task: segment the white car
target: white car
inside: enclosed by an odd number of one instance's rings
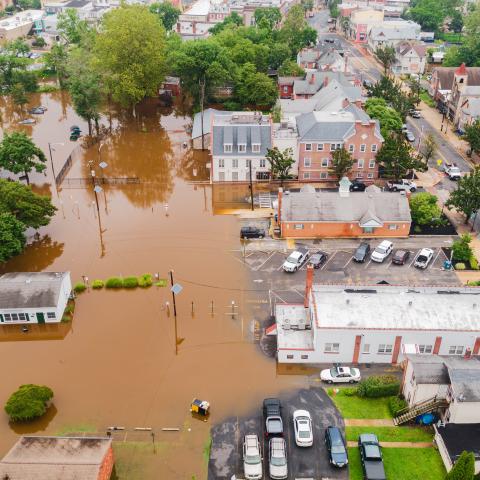
[[[296,410],[293,414],[294,427],[295,435],[295,441],[298,447],[309,447],[313,445],[313,432],[311,416],[309,412],[305,410]]]
[[[392,253],[393,247],[393,243],[389,241],[385,240],[384,240],[375,248],[371,255],[371,260],[376,262],[381,263]]]
[[[330,384],[335,383],[355,383],[361,381],[361,375],[359,369],[351,367],[336,366],[330,369],[326,369],[321,371],[320,376],[321,380]]]
[[[257,434],[250,434],[244,436],[243,451],[244,474],[246,480],[257,480],[262,479],[263,473],[262,459],[261,457],[259,440]]]
[[[285,261],[282,266],[283,270],[286,272],[295,272],[306,262],[309,257],[309,251],[304,248],[300,248],[297,250],[293,251]]]
[[[418,268],[425,269],[433,258],[434,252],[432,249],[428,248],[423,248],[415,259],[414,266]]]
[[[286,449],[286,443],[284,439],[280,437],[275,437],[270,440],[269,445],[269,475],[271,479],[277,480],[284,479],[288,478],[288,471]]]

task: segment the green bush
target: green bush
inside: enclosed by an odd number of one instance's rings
[[[41,37],[38,37],[37,35],[32,43],[33,46],[39,47],[43,47],[46,45],[46,41]]]
[[[420,234],[422,231],[421,227],[417,225],[414,228],[414,233]]]
[[[122,278],[116,277],[110,277],[105,283],[105,287],[111,289],[109,288],[113,289],[122,288],[123,286],[123,282]]]
[[[38,91],[40,93],[52,93],[58,91],[59,89],[56,85],[48,84],[43,84],[39,86]]]
[[[398,394],[400,386],[400,384],[396,377],[389,375],[382,375],[378,376],[372,376],[365,379],[360,382],[358,388],[358,395],[361,397],[375,398],[393,396]]]
[[[453,255],[453,259],[462,262],[468,262],[473,255],[472,247],[471,249],[470,244],[472,237],[468,234],[463,234],[460,239],[455,241],[452,245]]]
[[[104,287],[104,283],[103,280],[97,279],[92,282],[92,288],[95,289],[102,289]]]
[[[64,323],[69,323],[72,319],[71,315],[69,314],[64,314],[62,317],[61,322]]]
[[[473,453],[464,451],[462,453],[455,463],[453,467],[450,471],[445,478],[445,480],[473,480],[475,472],[474,470],[475,464],[475,458]]]
[[[464,270],[466,269],[466,265],[463,263],[460,262],[455,264],[455,269],[458,270]]]
[[[346,387],[342,389],[342,391],[344,395],[349,397],[356,396],[358,393],[358,388],[356,387]]]
[[[391,398],[390,396],[388,403],[390,411],[393,417],[395,417],[399,414],[397,413],[402,410],[408,406],[407,402],[404,399],[397,396],[392,396]]]
[[[73,313],[75,309],[75,304],[73,303],[71,303],[67,305],[64,311],[64,313],[69,314]]]
[[[139,285],[137,277],[126,277],[123,281],[123,287],[126,288],[135,288]]]
[[[30,421],[43,415],[46,411],[49,402],[53,396],[53,392],[49,387],[30,384],[20,386],[18,390],[11,395],[4,408],[10,419],[15,422],[20,421]]]
[[[151,274],[144,274],[138,277],[138,286],[142,288],[146,288],[152,286],[153,284],[153,279]]]
[[[74,288],[73,288],[75,293],[81,293],[85,291],[87,287],[86,286],[84,283],[78,282],[80,283],[75,284]]]
[[[472,255],[469,260],[470,266],[472,270],[479,270],[479,265],[478,261],[475,256]]]

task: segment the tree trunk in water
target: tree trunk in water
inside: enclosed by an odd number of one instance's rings
[[[88,122],[89,137],[90,136],[92,135],[92,129],[91,120],[89,117]]]
[[[470,215],[466,214],[466,216],[464,224],[467,225],[470,217]]]
[[[24,171],[27,183],[27,185],[31,184],[29,182],[29,176],[27,171],[26,170]]]
[[[95,118],[95,124],[96,132],[97,136],[98,136],[100,132],[99,129],[99,123],[98,118]]]

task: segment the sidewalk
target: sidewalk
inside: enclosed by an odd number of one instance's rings
[[[361,426],[359,427],[368,426],[383,426],[394,427],[393,419],[345,419],[345,426]]]
[[[389,442],[381,441],[380,443],[382,448],[429,448],[433,447],[433,442]],[[354,441],[347,441],[347,447],[358,447],[358,442]]]

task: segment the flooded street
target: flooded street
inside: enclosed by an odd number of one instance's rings
[[[30,105],[47,105],[48,111],[32,126],[17,126],[24,115],[2,102],[2,130],[20,129],[27,132],[49,157],[48,142],[52,147],[53,167],[57,175],[71,151],[73,163],[63,183],[56,189],[49,158],[46,174],[31,173],[31,181],[36,192],[51,195],[58,210],[50,225],[30,234],[27,250],[1,267],[0,271],[70,271],[74,284],[86,276],[91,280],[158,272],[160,279],[169,279],[169,270],[183,289],[177,297],[179,346],[176,356],[172,300],[169,288],[157,287],[121,291],[90,290],[78,296],[73,323],[32,327],[28,333],[22,333],[19,327],[9,326],[0,332],[0,359],[7,367],[0,386],[0,401],[3,405],[11,393],[22,383],[48,384],[54,391],[54,405],[40,422],[11,428],[2,408],[0,423],[0,453],[3,457],[19,433],[63,434],[73,432],[96,432],[104,434],[109,426],[121,426],[126,429],[115,434],[116,446],[118,479],[206,478],[204,450],[208,444],[210,426],[228,416],[242,415],[259,405],[263,397],[304,385],[304,377],[277,374],[275,361],[264,356],[254,342],[253,325],[265,313],[257,308],[259,299],[268,297],[234,253],[240,249],[238,218],[232,215],[213,215],[218,210],[212,202],[212,189],[208,182],[207,155],[185,148],[191,119],[160,108],[154,101],[137,109],[136,116],[113,111],[102,119],[103,141],[84,149],[69,140],[70,125],[79,125],[84,133],[88,126],[75,115],[65,94],[59,93],[34,96]],[[209,400],[213,408],[208,423],[192,418],[188,408],[193,397]],[[97,196],[98,214],[90,170],[98,177],[137,179],[131,184],[103,185]],[[136,427],[152,427],[155,432],[155,454],[149,432],[133,432]],[[178,432],[161,432],[164,427],[179,428]]]

